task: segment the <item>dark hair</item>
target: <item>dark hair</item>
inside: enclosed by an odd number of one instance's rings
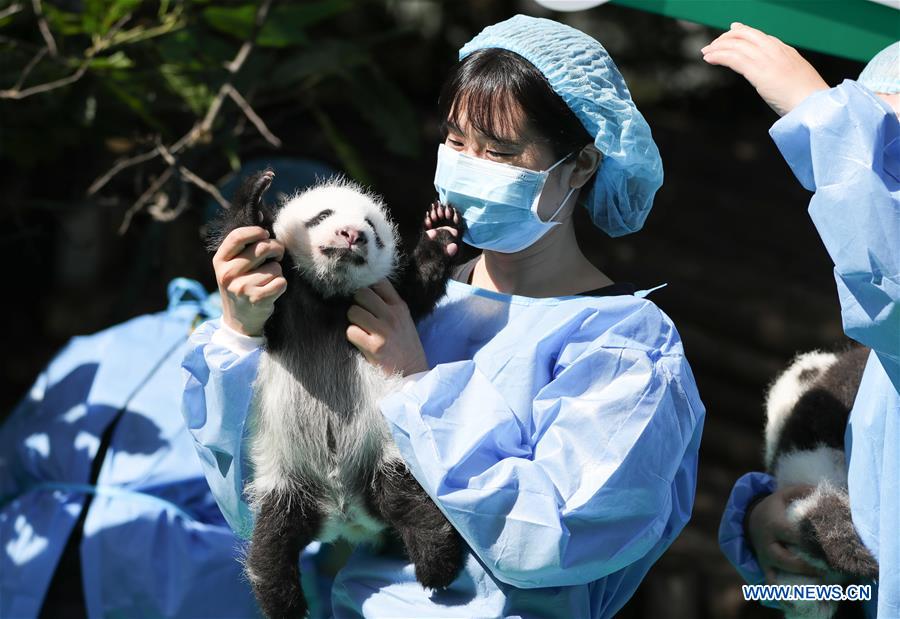
[[[443,120],[442,130],[445,137],[450,123],[459,126],[458,115],[464,110],[469,126],[492,139],[508,139],[509,135],[503,133],[505,129],[512,129],[515,125],[510,106],[511,101],[519,104],[524,112],[530,130],[548,141],[557,160],[588,145],[594,140],[569,107],[552,88],[542,73],[532,64],[516,53],[498,48],[484,48],[476,51],[464,58],[454,67],[442,88],[439,100],[439,111]]]

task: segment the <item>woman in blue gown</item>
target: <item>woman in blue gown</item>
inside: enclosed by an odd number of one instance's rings
[[[335,617],[611,617],[626,603],[646,573],[688,522],[694,498],[698,449],[704,413],[678,334],[670,319],[641,293],[608,277],[585,258],[575,240],[572,213],[579,203],[590,211],[594,224],[613,237],[641,228],[663,179],[660,158],[649,131],[614,63],[599,42],[574,29],[549,20],[518,16],[486,29],[465,46],[440,98],[446,138],[439,148],[435,185],[441,200],[459,209],[468,226],[462,240],[483,250],[479,257],[459,269],[434,313],[417,325],[387,281],[359,291],[349,315],[348,339],[374,364],[407,377],[404,387],[380,403],[405,463],[467,543],[465,568],[448,589],[433,592],[420,586],[407,559],[359,547],[335,579],[331,605]],[[246,537],[252,529],[252,516],[242,494],[248,475],[242,455],[258,358],[265,347],[261,328],[287,284],[277,262],[285,248],[260,228],[241,228],[227,237],[213,262],[225,301],[222,321],[209,321],[194,333],[184,364],[187,373],[183,409],[213,492],[231,526]]]

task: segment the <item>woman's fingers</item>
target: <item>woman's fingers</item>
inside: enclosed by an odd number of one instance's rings
[[[385,278],[380,280],[370,287],[386,304],[393,305],[406,304],[404,302],[388,279]]]
[[[367,310],[358,305],[351,305],[347,313],[347,317],[351,324],[358,326],[368,334],[379,333],[381,329],[377,318]]]
[[[370,352],[373,345],[372,342],[373,336],[357,325],[351,323],[346,330],[346,336],[348,341],[355,347],[362,352],[367,359],[371,357]]]
[[[752,42],[762,48],[771,46],[773,38],[776,39],[757,29],[738,22],[732,23],[730,32],[734,36],[742,38]]]
[[[269,300],[272,295],[276,298],[286,290],[287,282],[282,273],[280,264],[273,262],[265,264],[253,271],[234,278],[230,281],[227,287],[228,292],[237,296],[246,298],[249,303],[256,304]]]
[[[227,235],[214,255],[214,261],[218,260],[222,262],[230,260],[243,251],[248,244],[263,240],[269,238],[269,232],[262,228],[257,226],[249,226],[235,229]]]
[[[728,48],[723,50],[712,50],[704,53],[703,60],[710,64],[724,66],[746,77],[746,74],[752,70],[752,59],[740,52]]]
[[[789,572],[809,576],[818,577],[822,575],[821,570],[812,566],[793,552],[783,545],[779,543],[773,543],[770,548],[770,552],[772,557],[772,566],[776,569],[785,572]]]
[[[388,315],[390,311],[384,299],[370,287],[363,287],[354,294],[354,301],[357,305],[366,310],[371,314],[376,317],[382,318]]]
[[[273,239],[260,241],[249,245],[246,249],[226,262],[220,264],[217,269],[217,273],[220,274],[222,282],[227,285],[236,278],[259,269],[270,261],[279,261],[283,258],[284,246],[278,241]]]

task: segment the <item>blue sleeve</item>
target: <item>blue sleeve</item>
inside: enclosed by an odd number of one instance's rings
[[[188,351],[183,362],[185,382],[182,404],[182,412],[193,439],[208,483],[213,495],[229,525],[241,537],[248,539],[252,533],[253,519],[243,494],[244,483],[249,477],[242,451],[247,417],[252,397],[252,385],[256,376],[260,352],[259,348],[236,352],[215,342],[213,336],[220,326],[219,319],[205,322],[190,336]]]
[[[765,582],[765,577],[747,540],[744,535],[744,521],[748,505],[758,496],[773,493],[777,487],[774,478],[766,473],[751,472],[740,477],[734,485],[721,520],[719,530],[719,543],[722,551],[748,584],[761,584]]]
[[[900,123],[890,107],[854,81],[847,80],[837,87],[813,94],[773,126],[770,133],[795,174],[805,188],[815,192],[808,211],[835,265],[834,271],[840,299],[844,329],[848,336],[874,349],[895,387],[900,391]]]
[[[629,340],[620,334],[603,334],[581,346],[564,348],[558,358],[547,360],[554,369],[551,382],[538,388],[531,407],[532,422],[525,424],[514,413],[498,378],[485,375],[474,360],[440,365],[382,402],[382,410],[389,421],[396,443],[413,474],[496,578],[518,588],[567,586],[591,582],[649,557],[651,563],[675,538],[689,518],[695,493],[697,454],[704,413],[689,366],[680,353],[680,342],[671,328],[674,352],[621,345]],[[529,376],[510,377],[519,392],[528,387]]]

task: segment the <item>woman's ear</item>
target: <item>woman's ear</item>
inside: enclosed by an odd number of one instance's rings
[[[588,144],[578,153],[569,183],[570,187],[577,188],[582,188],[592,176],[601,164],[603,156],[601,152],[592,144]]]

